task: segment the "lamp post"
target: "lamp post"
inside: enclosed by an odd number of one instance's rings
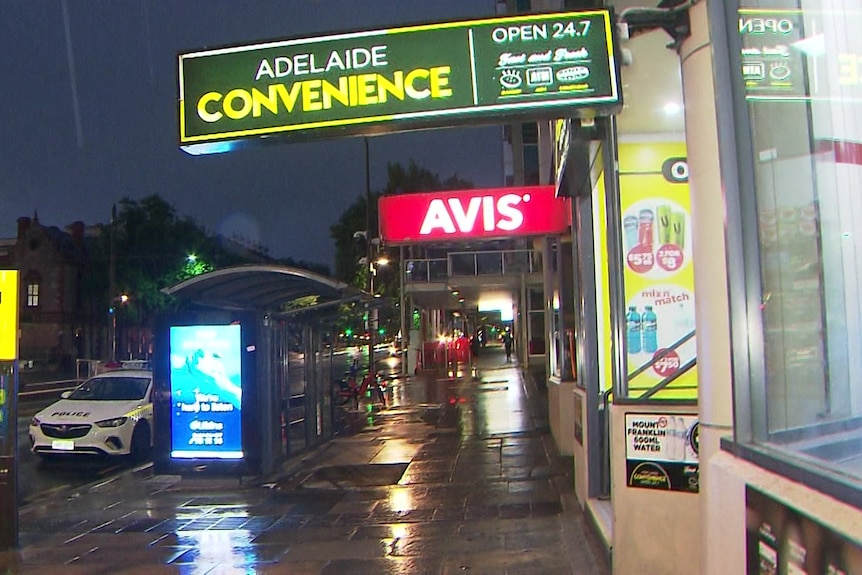
[[[362,138],[364,143],[365,175],[366,211],[366,225],[365,229],[366,233],[366,262],[368,266],[368,288],[372,298],[374,297],[374,270],[372,262],[371,229],[371,197],[370,174],[370,158],[368,137],[367,136]],[[368,313],[367,330],[369,337],[369,353],[368,357],[369,367],[369,375],[375,374],[374,365],[375,361],[374,350],[374,336],[372,324],[373,298]]]
[[[368,292],[373,298],[368,308],[366,327],[369,339],[369,350],[368,354],[369,368],[369,372],[373,374],[374,358],[375,324],[374,317],[378,311],[373,300],[379,297],[375,292],[374,280],[379,268],[388,265],[389,261],[387,257],[380,257],[375,260],[365,257],[359,259],[359,265],[367,266],[368,278]],[[364,232],[356,232],[355,236],[362,236]],[[378,320],[377,327],[379,327],[379,315]]]
[[[109,311],[111,315],[111,328],[112,334],[111,357],[111,361],[116,361],[117,339],[117,306],[113,305],[115,303],[125,304],[129,298],[127,294],[122,294],[114,298],[113,298],[111,307]]]

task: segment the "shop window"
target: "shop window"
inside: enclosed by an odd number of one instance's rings
[[[524,185],[538,185],[540,182],[539,159],[538,146],[534,145],[525,145],[523,149],[524,169]]]
[[[757,237],[757,245],[747,244],[745,249],[757,249],[760,277],[746,277],[750,294],[758,299],[762,332],[751,336],[754,350],[748,381],[735,381],[735,385],[749,387],[743,395],[752,399],[736,411],[750,411],[750,433],[740,438],[781,452],[825,470],[862,480],[862,224],[862,37],[857,32],[862,23],[857,1],[834,1],[829,11],[803,9],[787,10],[785,3],[742,2],[739,17],[746,104],[750,113],[756,219],[743,216],[744,238]],[[773,30],[760,29],[765,21],[777,22]]]
[[[529,312],[530,332],[530,336],[528,348],[529,355],[537,355],[544,354],[545,350],[545,324],[544,311],[533,311]]]
[[[546,334],[544,300],[543,288],[529,288],[528,293],[529,337],[528,353],[532,355],[537,355],[545,353]]]
[[[535,123],[523,123],[522,126],[522,142],[525,146],[530,145],[538,145],[538,125]]]
[[[538,125],[535,123],[523,123],[521,127],[522,155],[523,159],[524,185],[538,185],[540,181],[539,164],[538,137]]]

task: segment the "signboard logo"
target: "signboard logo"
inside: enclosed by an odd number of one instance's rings
[[[389,244],[408,243],[445,239],[490,238],[531,235],[552,235],[566,232],[569,224],[570,205],[568,198],[555,198],[553,186],[530,186],[518,188],[501,188],[423,193],[411,193],[382,197],[379,205],[381,238]]]
[[[557,80],[564,83],[574,82],[586,79],[590,73],[589,68],[584,66],[573,66],[557,71],[556,76]]]
[[[522,202],[530,202],[530,195],[526,194],[522,197],[516,194],[506,194],[495,202],[493,196],[476,197],[470,198],[466,207],[459,198],[451,198],[445,202],[441,199],[432,200],[426,213],[420,231],[420,235],[427,235],[438,229],[447,234],[453,234],[457,231],[464,233],[470,233],[479,221],[481,211],[481,225],[483,230],[489,232],[496,230],[508,232],[517,230],[524,221],[523,213],[516,207]]]
[[[662,174],[667,181],[673,183],[684,183],[688,181],[689,171],[686,157],[673,157],[665,160],[662,165]]]

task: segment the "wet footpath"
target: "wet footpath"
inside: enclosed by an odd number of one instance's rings
[[[488,348],[479,356],[475,370],[451,378],[429,372],[390,382],[387,405],[360,406],[358,428],[286,462],[278,474],[260,479],[212,478],[154,475],[149,465],[126,473],[116,479],[53,495],[20,509],[18,550],[0,553],[0,574],[201,574],[254,573],[303,574],[609,574],[605,559],[574,497],[572,458],[558,456],[548,428],[546,391],[506,357],[501,348]]]

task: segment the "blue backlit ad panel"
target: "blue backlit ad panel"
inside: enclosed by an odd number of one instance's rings
[[[241,325],[202,325],[174,326],[170,327],[171,443],[171,457],[177,459],[239,459],[243,457],[241,428],[242,398],[241,359],[242,355]]]

